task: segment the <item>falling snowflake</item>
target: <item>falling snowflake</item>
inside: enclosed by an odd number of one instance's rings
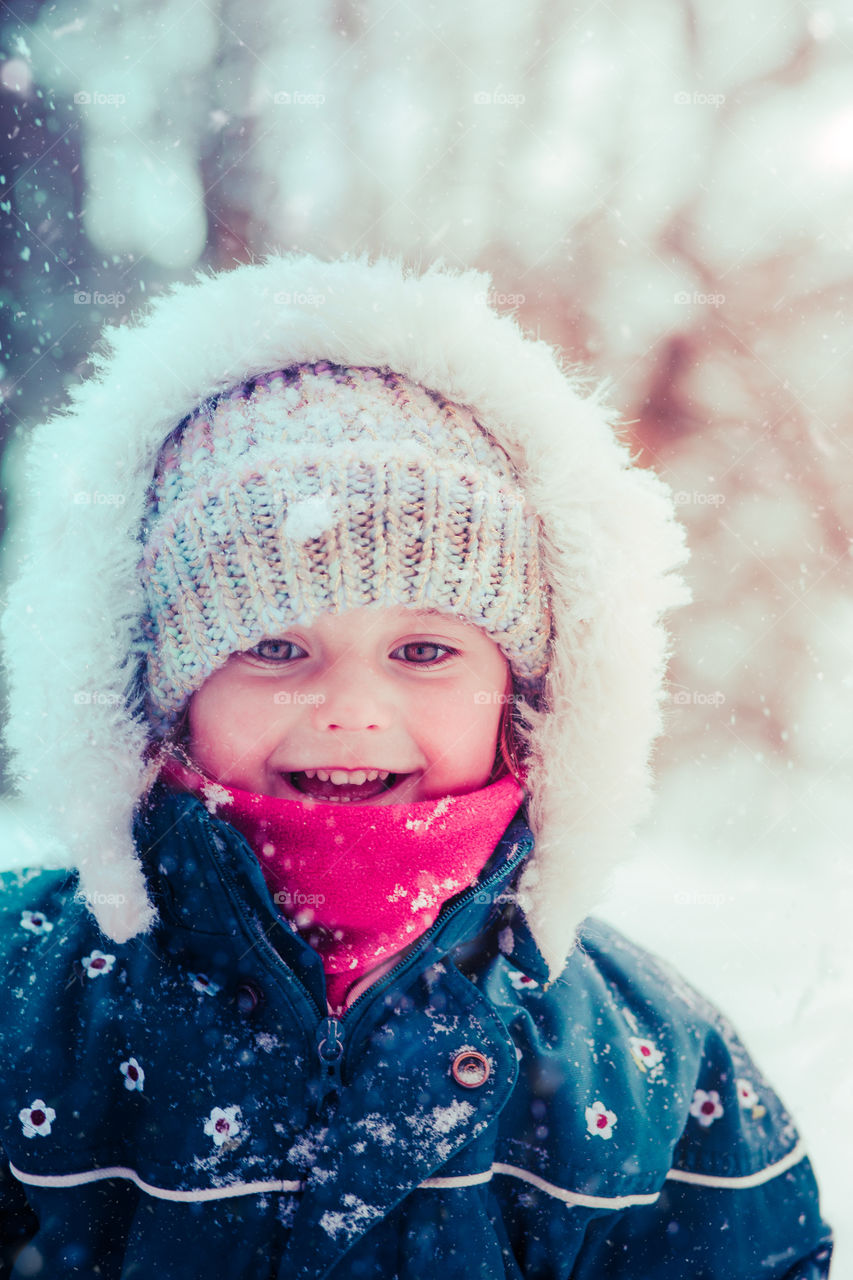
[[[51,1131],[51,1126],[56,1117],[56,1113],[54,1109],[46,1105],[43,1099],[35,1099],[30,1107],[22,1109],[19,1113],[19,1119],[22,1124],[24,1136],[31,1138],[35,1136],[47,1136]]]
[[[696,1118],[703,1127],[708,1127],[725,1112],[720,1101],[719,1093],[715,1090],[707,1091],[696,1089],[689,1110],[690,1115]]]
[[[49,933],[53,928],[53,924],[40,912],[33,912],[25,909],[22,913],[20,923],[22,927],[38,935]]]
[[[593,1135],[608,1139],[612,1136],[613,1128],[617,1121],[617,1117],[615,1113],[607,1109],[602,1101],[598,1100],[584,1110],[588,1132]]]
[[[241,1111],[237,1105],[225,1108],[214,1107],[204,1125],[205,1134],[212,1137],[215,1145],[220,1147],[239,1133],[242,1128],[237,1117]]]
[[[145,1075],[144,1071],[136,1059],[132,1057],[128,1060],[120,1064],[120,1070],[125,1078],[125,1087],[130,1091],[138,1090],[142,1093],[144,1083]]]
[[[212,996],[218,993],[221,989],[219,985],[215,983],[204,973],[198,973],[188,972],[187,976],[195,990]]]
[[[87,956],[83,958],[81,962],[88,977],[93,978],[110,972],[115,964],[116,957],[111,954],[106,954],[96,949]]]

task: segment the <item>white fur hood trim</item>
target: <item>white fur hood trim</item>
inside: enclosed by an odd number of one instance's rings
[[[391,368],[469,407],[513,459],[533,510],[541,517],[545,571],[553,589],[554,640],[546,709],[534,715],[529,766],[529,815],[537,846],[522,882],[522,902],[538,945],[555,974],[574,944],[576,927],[600,897],[608,874],[623,853],[650,796],[649,755],[660,724],[668,641],[661,615],[690,598],[679,571],[688,556],[668,488],[654,473],[632,466],[628,448],[614,433],[615,416],[577,375],[566,374],[550,347],[524,337],[514,320],[489,309],[489,276],[437,267],[413,275],[391,260],[346,259],[327,263],[305,255],[276,256],[173,287],[130,325],[105,330],[93,377],[73,389],[69,407],[35,429],[28,447],[20,517],[9,533],[5,567],[17,567],[2,626],[10,699],[6,738],[21,796],[34,812],[48,813],[81,876],[81,886],[104,933],[118,943],[152,927],[155,917],[131,835],[132,813],[147,782],[143,754],[149,731],[128,709],[125,693],[132,675],[131,646],[144,605],[135,573],[145,492],[163,439],[202,399],[262,373],[309,360]]]

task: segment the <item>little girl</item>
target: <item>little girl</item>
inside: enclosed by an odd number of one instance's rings
[[[6,552],[15,575],[3,624],[11,703],[5,738],[22,795],[50,822],[76,870],[35,868],[2,876],[4,1002],[0,1008],[0,1275],[134,1280],[367,1278],[520,1280],[813,1280],[827,1276],[831,1246],[811,1167],[789,1116],[723,1016],[662,963],[588,915],[646,804],[669,645],[661,615],[686,599],[683,537],[665,484],[632,462],[599,398],[487,303],[488,279],[434,268],[417,277],[392,262],[278,257],[175,287],[132,326],[113,330],[69,409],[35,431],[28,453],[28,488]]]

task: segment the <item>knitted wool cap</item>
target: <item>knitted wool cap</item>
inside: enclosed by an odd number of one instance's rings
[[[547,672],[550,629],[549,591],[539,568],[538,519],[526,510],[524,494],[506,452],[482,429],[469,411],[395,373],[318,362],[269,373],[205,402],[177,427],[161,449],[143,528],[144,550],[140,566],[149,602],[142,647],[147,651],[148,714],[155,729],[167,733],[192,694],[234,652],[246,650],[302,619],[369,605],[435,608],[481,627],[503,652],[522,691]]]

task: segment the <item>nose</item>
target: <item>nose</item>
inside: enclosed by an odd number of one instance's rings
[[[315,725],[320,730],[335,729],[343,731],[358,731],[387,728],[391,721],[391,701],[378,674],[368,662],[356,659],[351,661],[339,660],[316,684],[317,701],[314,709]]]

